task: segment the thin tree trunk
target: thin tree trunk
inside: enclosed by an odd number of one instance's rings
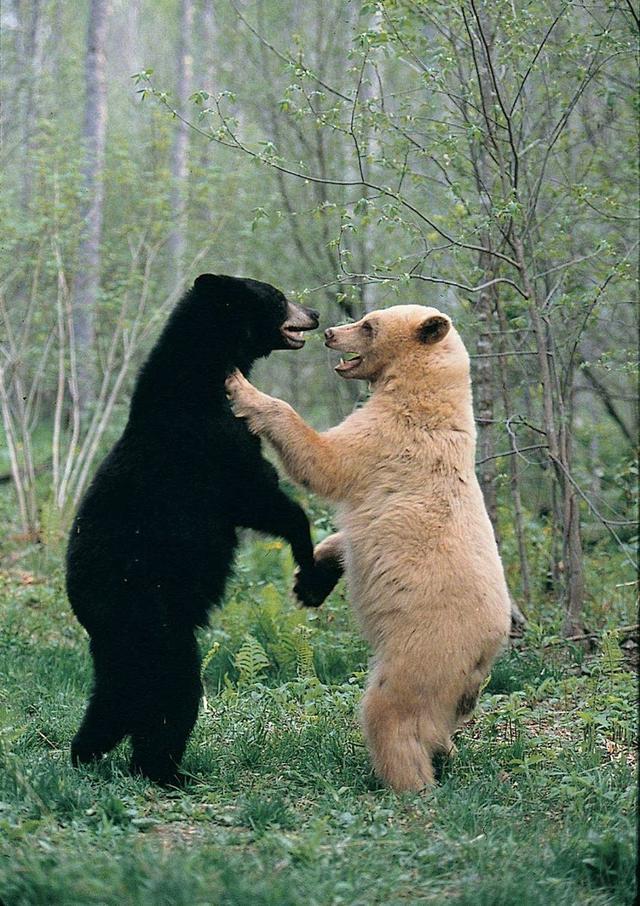
[[[186,246],[187,208],[189,135],[188,125],[177,119],[171,161],[171,207],[174,226],[169,236],[168,245],[171,271],[177,275],[177,283],[182,282]],[[192,0],[180,0],[180,14],[177,59],[177,109],[182,115],[186,114],[187,102],[192,90],[192,74],[193,70],[192,47],[193,19],[194,9]]]
[[[197,77],[201,82],[196,88],[203,88],[211,94],[215,94],[217,84],[220,78],[218,68],[219,50],[217,44],[217,29],[216,12],[214,6],[214,0],[203,0],[201,14],[201,37],[199,48],[198,73]],[[205,183],[206,181],[206,171],[212,162],[214,154],[214,142],[203,143],[200,158],[201,166],[205,173]],[[207,204],[207,216],[213,223],[215,216],[215,212],[210,204]]]
[[[373,273],[374,244],[371,225],[363,220],[359,225],[358,240],[356,244],[359,254],[359,268],[361,273]],[[368,129],[360,138],[361,147],[360,152],[365,161],[369,156],[375,159],[380,153],[380,146],[375,131]],[[379,296],[378,285],[374,283],[361,283],[360,290],[362,306],[364,313],[372,311],[377,307],[377,301]],[[374,96],[371,81],[371,71],[365,71],[363,82],[360,88],[359,97],[360,102],[365,110],[368,103]],[[368,193],[367,189],[363,187],[362,196],[366,197]],[[380,67],[384,65],[383,59],[380,60]]]
[[[563,628],[565,635],[575,634],[581,627],[581,618],[584,595],[583,557],[579,518],[579,499],[570,478],[569,446],[570,442],[566,429],[564,405],[552,373],[550,361],[553,351],[547,336],[547,330],[540,313],[541,304],[529,276],[523,243],[520,237],[514,237],[514,246],[525,290],[529,300],[529,313],[535,334],[543,396],[543,412],[544,426],[556,483],[560,494],[563,513],[563,584],[565,604],[565,618]],[[555,411],[558,410],[558,422],[565,427],[558,430]]]
[[[527,551],[520,485],[520,475],[517,455],[515,453],[515,441],[510,432],[512,451],[513,455],[509,456],[510,486],[513,505],[514,518],[520,565],[521,591],[525,607],[529,608],[531,601],[531,593],[530,572]],[[505,419],[508,423],[513,414],[509,386],[506,358],[501,355],[498,359],[501,378],[501,385]],[[501,333],[500,342],[500,351],[506,351],[504,338],[507,327],[507,322],[502,307],[496,298],[496,312]],[[524,616],[512,598],[512,629],[514,623],[523,625],[525,621]]]
[[[563,626],[564,636],[576,635],[583,631],[582,619],[582,607],[584,596],[583,552],[580,528],[580,510],[579,501],[570,477],[572,461],[571,441],[573,425],[573,372],[568,377],[561,432],[561,448],[563,456],[563,469],[565,480],[563,488],[564,496],[564,517],[563,558],[567,575],[567,587],[566,608]]]
[[[22,138],[25,160],[22,170],[22,202],[24,209],[28,208],[31,198],[34,166],[31,157],[34,150],[38,115],[38,103],[43,64],[42,15],[42,0],[32,0],[29,19],[25,24],[26,28],[23,65],[26,82],[23,106],[21,113],[23,119]]]
[[[107,119],[106,43],[108,27],[109,0],[91,0],[90,5],[85,66],[86,94],[83,134],[85,153],[82,217],[84,228],[78,252],[78,273],[75,284],[75,301],[73,317],[73,339],[77,351],[78,369],[78,401],[81,413],[85,414],[95,395],[95,363],[94,356],[95,326],[95,312],[100,284],[101,248],[104,193],[104,166]]]
[[[211,92],[215,92],[216,72],[216,67],[215,63],[217,52],[216,40],[217,36],[217,27],[214,0],[203,0],[202,7],[202,38],[203,42],[202,57],[200,64],[201,75],[205,81],[204,88]]]
[[[489,355],[491,351],[490,327],[492,311],[491,299],[489,292],[482,292],[479,299],[477,313],[479,324],[477,346],[478,359],[476,360],[474,386],[478,427],[478,459],[483,461],[478,470],[478,476],[488,513],[497,538],[496,460],[492,458],[494,454],[494,407],[493,360]],[[492,279],[489,275],[490,271],[485,271],[482,279]]]
[[[476,361],[474,385],[478,427],[478,445],[479,459],[484,460],[479,467],[478,475],[488,514],[493,527],[496,543],[501,544],[497,514],[497,496],[496,487],[497,475],[494,439],[495,398],[497,390],[494,380],[492,349],[490,324],[499,304],[495,291],[481,293],[478,304],[479,335],[477,349],[479,357]],[[510,455],[511,487],[513,496],[514,512],[521,566],[522,590],[524,599],[529,605],[530,597],[529,572],[522,523],[522,512],[516,458]],[[527,620],[509,590],[512,634],[521,635]],[[505,417],[509,417],[509,402],[506,393],[506,363],[501,357],[499,361],[505,407]],[[486,260],[481,260],[483,279],[490,280],[495,274]],[[488,236],[483,240],[488,243]]]
[[[496,462],[494,458],[494,410],[493,359],[488,356],[491,351],[490,325],[497,300],[495,286],[480,293],[477,310],[479,325],[477,348],[478,358],[476,364],[474,381],[476,405],[478,417],[478,443],[479,459],[484,461],[479,470],[479,479],[489,516],[498,541],[497,523]],[[473,162],[478,196],[484,199],[492,184],[488,153],[486,143],[478,143],[471,138],[469,150]],[[495,95],[485,60],[481,55],[478,64],[479,89],[486,105],[496,105]],[[483,281],[488,282],[496,277],[496,258],[481,251],[478,262]],[[490,230],[486,228],[481,231],[481,243],[484,248],[492,248],[492,238]],[[496,144],[491,121],[487,119],[487,141]],[[488,46],[492,50],[494,36],[485,21]]]

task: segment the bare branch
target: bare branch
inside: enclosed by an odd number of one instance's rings
[[[513,133],[510,113],[507,110],[498,83],[493,62],[492,54],[487,40],[482,22],[475,4],[474,0],[470,0],[470,4],[472,8],[477,25],[479,34],[484,48],[485,56],[490,74],[493,87],[498,103],[505,119],[513,160],[513,174],[512,181],[514,190],[517,194],[518,189],[519,167],[519,157]]]
[[[579,343],[587,323],[595,307],[605,291],[608,285],[615,275],[620,264],[627,260],[632,253],[639,245],[640,241],[636,241],[630,248],[621,260],[612,269],[605,279],[599,286],[595,295],[588,307],[581,324],[576,334],[567,365],[566,370],[567,375],[571,373],[572,367]]]
[[[630,554],[626,544],[622,541],[613,527],[617,523],[607,519],[601,515],[592,502],[580,487],[566,467],[559,459],[549,452],[549,456],[563,473],[593,514],[610,533],[624,553],[628,563],[638,572],[638,564]]]
[[[520,448],[508,450],[491,456],[486,457],[475,462],[476,466],[477,466],[489,461],[515,455],[519,456],[524,459],[528,464],[532,464],[521,454],[534,450],[543,449],[548,449],[548,444],[537,444]]]
[[[244,153],[251,158],[285,174],[307,182],[338,187],[364,187],[393,200],[411,212],[451,244],[459,248],[485,253],[505,261],[517,270],[519,266],[515,259],[496,250],[464,242],[451,236],[413,205],[403,196],[387,188],[360,178],[355,180],[344,180],[320,177],[284,166],[245,145],[234,132],[220,106],[220,98],[215,99],[216,109],[225,133],[230,140],[226,141],[214,133],[201,129],[181,115],[169,102],[165,94],[154,89],[150,79],[151,91],[163,105],[170,111],[172,115],[209,140]]]
[[[359,95],[363,80],[367,59],[367,52],[363,56],[362,64],[360,68],[359,76],[354,96],[351,110],[349,131],[355,148],[359,174],[363,185],[366,183],[366,178],[363,165],[362,157],[358,140],[355,130],[355,116],[359,99]]]
[[[510,108],[510,114],[512,115],[521,96],[528,78],[540,54],[544,48],[551,34],[569,6],[567,3],[557,15],[549,27],[537,49],[527,69],[514,98]]]
[[[631,0],[625,0],[627,6],[632,16],[634,21],[637,28],[640,28],[640,19],[637,13],[632,4]]]
[[[295,60],[281,51],[265,39],[249,22],[235,4],[233,0],[229,0],[230,4],[238,17],[260,43],[274,53],[278,58],[289,66],[295,66],[310,78],[330,93],[343,100],[351,102],[353,98],[350,98],[324,81],[320,78],[300,60]]]
[[[612,396],[603,382],[598,379],[590,367],[583,363],[579,372],[584,375],[595,390],[605,409],[619,428],[627,441],[634,447],[637,440],[627,426],[624,420],[615,407]]]

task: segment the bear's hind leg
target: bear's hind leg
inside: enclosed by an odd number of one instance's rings
[[[74,766],[97,760],[103,755],[110,751],[122,740],[126,733],[122,711],[115,699],[101,684],[97,683],[88,705],[82,722],[72,742],[71,749],[71,759]]]
[[[117,683],[122,674],[118,666],[118,656],[104,640],[98,642],[92,638],[90,645],[94,670],[94,687],[81,724],[72,742],[71,749],[72,764],[77,765],[97,760],[116,746],[127,733],[126,720],[123,705],[124,694]]]
[[[376,774],[396,791],[419,791],[436,783],[433,761],[434,755],[449,753],[453,744],[450,737],[451,725],[439,717],[437,702],[429,702],[422,686],[414,687],[405,672],[395,676],[392,666],[379,662],[372,672],[362,704],[362,725]]]
[[[420,730],[421,721],[418,715],[400,707],[400,703],[387,691],[380,687],[377,678],[367,690],[362,703],[362,727],[376,774],[397,792],[408,791],[420,791],[435,782],[431,753],[424,744],[425,740]]]
[[[189,633],[188,638],[176,636],[154,655],[145,652],[145,666],[143,674],[137,677],[136,704],[132,720],[132,752],[131,769],[162,785],[179,784],[181,780],[179,766],[190,734],[196,721],[201,693],[198,650],[193,634]]]

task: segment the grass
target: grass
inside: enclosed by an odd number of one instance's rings
[[[193,779],[185,790],[165,791],[127,774],[125,746],[91,769],[71,770],[67,748],[82,713],[91,677],[85,637],[68,610],[58,556],[45,552],[37,563],[24,558],[0,572],[0,902],[3,906],[92,904],[286,906],[444,903],[496,906],[599,906],[634,903],[636,789],[634,757],[636,687],[613,633],[593,657],[579,647],[548,643],[554,625],[533,626],[521,649],[511,651],[496,664],[475,719],[460,733],[458,759],[444,766],[441,784],[432,794],[398,796],[382,788],[372,775],[356,717],[368,659],[340,592],[318,613],[295,611],[285,592],[292,566],[277,542],[246,545],[226,604],[202,638],[206,702],[183,764]]]

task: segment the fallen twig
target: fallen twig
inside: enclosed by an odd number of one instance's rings
[[[547,641],[540,647],[544,648],[564,644],[568,642],[572,642],[583,641],[597,638],[603,633],[608,630],[605,629],[601,630],[595,630],[588,632],[570,636],[563,638],[554,638]],[[638,623],[613,628],[615,632],[621,634],[628,634],[638,630],[640,626]]]

